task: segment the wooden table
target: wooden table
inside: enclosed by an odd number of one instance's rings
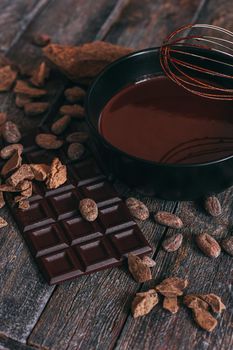
[[[205,230],[218,238],[226,236],[233,225],[232,188],[219,196],[223,207],[223,215],[215,219],[207,216],[199,203],[184,202],[180,203],[162,201],[150,198],[141,197],[148,205],[152,212],[161,209],[176,213],[185,221],[184,245],[175,253],[165,253],[161,248],[161,243],[172,231],[156,224],[151,220],[141,224],[141,228],[152,246],[156,265],[153,269],[154,281],[142,285],[135,283],[125,268],[117,268],[97,273],[57,286],[48,286],[38,271],[14,222],[7,209],[1,209],[1,214],[10,222],[9,226],[1,230],[0,237],[1,304],[0,311],[0,349],[15,349],[19,350],[40,349],[76,350],[103,349],[145,349],[168,350],[178,349],[229,350],[233,348],[233,291],[232,287],[233,265],[232,258],[223,253],[218,259],[211,259],[203,255],[193,243],[195,234]],[[34,65],[40,60],[41,51],[30,43],[31,36],[37,33],[48,33],[53,41],[65,44],[77,44],[98,39],[129,46],[136,49],[159,45],[167,33],[180,26],[194,21],[221,25],[233,30],[232,0],[75,0],[0,0],[0,50],[10,58],[27,65]],[[130,314],[130,305],[135,292],[146,289],[162,279],[171,275],[188,278],[190,283],[187,292],[213,292],[221,296],[228,308],[219,321],[219,326],[211,335],[196,326],[189,311],[183,306],[176,315],[171,315],[158,306],[146,317],[134,320]],[[14,105],[12,93],[0,94],[0,110],[8,112],[12,120],[16,120],[23,128],[32,127],[31,122]],[[120,191],[136,195],[122,186]],[[56,90],[62,89],[62,83],[56,82]]]

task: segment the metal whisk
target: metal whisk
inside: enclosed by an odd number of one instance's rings
[[[161,65],[166,75],[173,81],[187,90],[197,95],[212,99],[227,100],[233,100],[233,32],[217,26],[205,24],[191,24],[182,27],[170,34],[161,47],[160,52],[160,59]],[[194,33],[201,30],[201,33]]]

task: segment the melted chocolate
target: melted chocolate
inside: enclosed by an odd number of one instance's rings
[[[147,160],[166,163],[200,163],[220,159],[233,154],[233,103],[228,101],[211,100],[194,95],[186,91],[163,76],[158,76],[126,87],[113,97],[106,105],[101,114],[99,126],[99,130],[102,135],[109,143],[130,155]]]

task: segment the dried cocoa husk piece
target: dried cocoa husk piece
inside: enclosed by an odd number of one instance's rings
[[[48,176],[46,183],[48,189],[54,189],[60,186],[66,182],[67,180],[67,170],[66,166],[62,164],[58,158],[54,158],[52,162],[49,175]]]
[[[34,71],[32,74],[31,80],[30,80],[32,84],[38,87],[40,87],[44,86],[46,79],[48,79],[50,71],[49,67],[47,66],[45,62],[42,62]]]
[[[131,308],[132,314],[134,318],[140,317],[145,315],[149,313],[154,307],[158,302],[158,296],[155,290],[153,289],[149,290],[147,292],[137,293],[132,303]]]
[[[100,41],[96,41],[79,46],[66,46],[54,44],[50,44],[43,49],[44,55],[60,70],[68,77],[75,82],[90,81],[108,64],[119,58],[132,52],[132,49],[129,48],[111,44],[111,43]]]
[[[215,328],[217,325],[217,321],[211,314],[211,313],[206,310],[202,308],[197,307],[192,310],[193,311],[193,315],[196,322],[201,328],[209,332],[212,332]]]
[[[208,311],[209,307],[208,303],[207,303],[198,296],[200,295],[191,294],[190,295],[186,295],[183,300],[184,303],[187,307],[192,309],[197,308],[201,308]]]
[[[179,307],[177,297],[164,297],[163,304],[163,308],[169,311],[173,314],[177,313],[179,309]]]
[[[86,92],[82,88],[75,86],[76,87],[69,88],[64,91],[64,94],[67,100],[72,103],[81,102],[83,102]]]
[[[174,297],[183,295],[183,290],[187,287],[188,283],[189,282],[185,279],[183,279],[176,277],[171,277],[164,280],[158,285],[155,287],[156,291],[157,291],[166,297]]]
[[[200,298],[210,306],[213,311],[213,312],[218,313],[222,313],[222,311],[226,309],[226,308],[222,301],[220,297],[213,293],[209,293],[211,294],[199,294],[198,297]]]
[[[16,94],[15,101],[16,106],[20,108],[24,108],[25,105],[31,102],[30,96],[29,98],[28,96],[21,94]]]
[[[65,115],[54,122],[51,127],[51,131],[56,135],[60,135],[61,134],[66,130],[70,123],[71,119],[72,118],[68,115]]]
[[[147,266],[151,268],[155,266],[156,264],[156,263],[153,259],[148,256],[143,256],[142,259],[143,263]]]
[[[17,73],[16,71],[12,69],[10,65],[6,65],[8,66],[1,67],[0,70],[0,92],[2,92],[9,91],[11,88],[17,77]]]
[[[22,144],[14,143],[16,144],[11,144],[1,149],[0,153],[0,157],[3,159],[8,159],[13,156],[14,153],[17,152],[18,152],[19,155],[21,155],[23,151],[23,146]]]
[[[25,197],[26,198],[28,198],[32,196],[32,182],[30,181],[28,181],[28,188],[25,189],[21,191],[21,195]]]
[[[1,174],[4,178],[7,175],[20,167],[22,163],[22,158],[20,152],[17,150],[10,159],[6,162],[2,168],[1,173]]]
[[[16,192],[20,192],[20,190],[13,186],[8,184],[1,184],[0,187],[0,191],[1,193],[6,192],[12,192],[12,193]]]
[[[30,164],[30,166],[33,172],[35,179],[35,180],[40,181],[45,181],[50,173],[50,166],[46,164]]]
[[[36,116],[46,112],[49,108],[50,104],[47,102],[29,102],[24,105],[24,111],[27,116]]]
[[[63,105],[60,109],[59,111],[61,115],[68,115],[73,118],[79,119],[83,119],[85,116],[85,111],[83,107],[79,105],[75,104],[73,105]]]
[[[20,168],[7,179],[7,183],[15,187],[21,182],[25,180],[32,180],[34,177],[34,175],[30,166],[31,165],[26,164],[22,164]]]
[[[43,89],[36,88],[31,86],[25,81],[21,80],[17,80],[14,90],[15,93],[22,94],[31,97],[40,97],[48,94],[47,90]]]
[[[152,279],[151,271],[149,267],[144,263],[142,259],[134,254],[130,253],[129,255],[128,253],[128,267],[133,277],[136,281],[141,283]]]

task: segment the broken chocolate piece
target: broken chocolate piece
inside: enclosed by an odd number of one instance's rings
[[[52,162],[50,172],[47,179],[46,184],[48,189],[54,189],[60,186],[66,182],[67,180],[67,170],[66,166],[62,164],[58,158],[55,158]]]
[[[151,271],[149,267],[144,263],[143,262],[141,258],[131,253],[129,254],[128,255],[128,267],[133,277],[136,281],[141,283],[152,279]]]
[[[149,290],[147,292],[137,293],[132,303],[131,308],[132,314],[134,318],[140,317],[145,315],[149,313],[157,304],[159,300],[158,301],[158,296],[155,290],[153,289]]]
[[[11,66],[7,65],[9,66],[0,67],[0,92],[2,92],[9,91],[11,88],[17,77],[17,72],[11,68]]]
[[[132,49],[124,47],[101,41],[97,41],[76,47],[59,45],[55,44],[51,44],[44,48],[43,51],[46,57],[59,69],[72,80],[76,82],[84,80],[90,80],[93,78],[108,64],[119,58],[132,52]]]

